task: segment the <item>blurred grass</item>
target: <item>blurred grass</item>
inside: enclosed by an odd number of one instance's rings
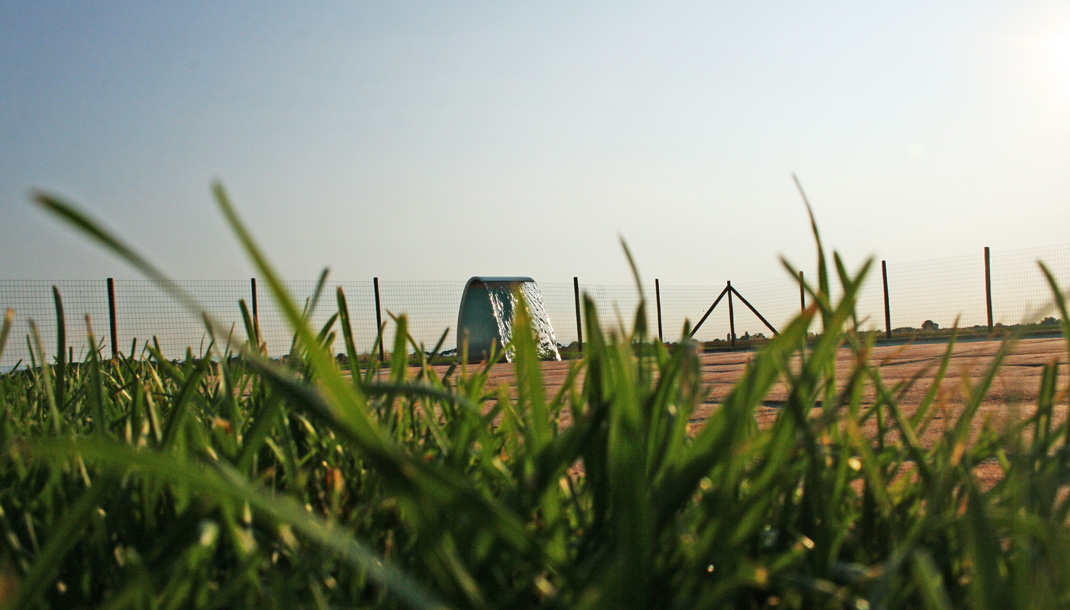
[[[593,301],[585,299],[588,343],[559,392],[546,395],[535,342],[522,318],[515,323],[515,392],[488,384],[489,365],[440,368],[406,362],[407,320],[399,316],[395,357],[383,371],[373,360],[365,370],[342,370],[331,355],[336,342],[357,362],[345,297],[336,293],[337,313],[324,327],[312,328],[218,186],[219,206],[295,330],[286,364],[266,360],[254,320],[243,306],[249,342],[236,344],[206,316],[211,357],[171,364],[150,346],[150,357],[107,360],[91,337],[87,363],[45,354],[31,336],[33,366],[0,377],[0,599],[5,608],[92,607],[114,608],[335,607],[418,608],[1049,608],[1070,606],[1070,558],[1066,388],[1055,362],[1045,368],[1038,404],[1011,426],[969,437],[1002,354],[939,441],[925,448],[917,440],[941,408],[937,386],[947,372],[951,341],[931,392],[908,414],[896,399],[915,379],[888,386],[866,356],[874,340],[853,333],[854,303],[869,267],[850,275],[836,255],[827,258],[815,226],[820,272],[807,309],[755,354],[737,385],[697,431],[688,431],[693,413],[704,397],[698,355],[686,341],[668,347],[648,337],[641,309],[632,327],[603,333]],[[41,194],[40,204],[167,287],[167,278],[97,223],[69,204]],[[755,413],[778,380],[788,383],[789,397],[772,425],[758,428]],[[973,468],[994,462],[1004,473],[994,485],[980,486]],[[838,385],[834,359],[844,348],[856,354],[855,366]],[[66,323],[58,291],[55,296],[60,337]],[[861,407],[867,387],[879,397],[873,407]],[[833,281],[841,285],[838,302],[827,299]],[[877,421],[876,437],[861,434],[869,420]],[[8,334],[10,313],[0,331],[0,351]],[[1066,302],[1057,301],[1068,338]],[[171,285],[174,298],[197,307]],[[1062,294],[1049,274],[1053,296]]]

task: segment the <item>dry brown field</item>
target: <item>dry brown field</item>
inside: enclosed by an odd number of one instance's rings
[[[1035,406],[1043,368],[1047,362],[1060,362],[1060,389],[1056,418],[1060,422],[1067,414],[1067,343],[1062,337],[1022,339],[1013,344],[983,401],[974,422],[974,434],[987,422],[1000,429],[1028,415]],[[919,440],[928,447],[953,424],[972,391],[983,380],[1002,344],[999,340],[961,341],[954,346],[947,373],[939,389],[931,423]],[[891,388],[914,377],[916,381],[898,396],[900,404],[908,415],[914,411],[932,386],[947,344],[940,342],[876,346],[868,355],[869,363],[878,368],[886,386]],[[705,400],[692,416],[692,426],[698,428],[725,397],[742,374],[747,361],[756,355],[752,350],[701,355],[703,381],[708,391]],[[778,382],[757,412],[759,426],[773,421],[787,397],[786,385]],[[548,362],[543,364],[543,374],[548,396],[561,387],[571,362]],[[490,386],[513,385],[515,374],[510,362],[495,365],[490,374]],[[849,349],[840,349],[837,358],[837,384],[843,384],[856,362],[856,356]],[[981,479],[990,479],[1000,476],[995,464],[981,467]],[[863,407],[872,405],[876,393],[868,385],[863,400]],[[875,434],[876,418],[869,418],[867,433]]]

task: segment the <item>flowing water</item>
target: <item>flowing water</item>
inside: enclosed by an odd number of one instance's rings
[[[505,356],[508,362],[513,360],[513,349],[511,342],[515,308],[520,301],[520,294],[526,304],[536,338],[540,357],[561,360],[553,328],[545,308],[539,288],[535,282],[523,282],[519,284],[519,290],[514,290],[514,285],[494,282],[486,285],[492,308],[499,333],[507,347]]]

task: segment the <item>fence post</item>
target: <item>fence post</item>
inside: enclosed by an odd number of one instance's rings
[[[890,309],[889,286],[888,282],[886,261],[882,259],[882,270],[884,299],[884,309],[886,325],[886,335],[889,340],[892,338],[892,328],[890,320]]]
[[[986,300],[987,310],[987,315],[988,331],[990,335],[993,331],[993,318],[992,295],[991,284],[990,261],[990,248],[986,246],[984,249],[985,271]]]
[[[775,335],[779,333],[758,310],[752,305],[747,300],[743,295],[730,286],[729,285],[728,290],[741,300],[746,307]]]
[[[726,286],[721,292],[710,307],[692,329],[689,338],[693,339],[704,322],[720,302],[726,293],[730,292],[730,281],[728,286]]]
[[[256,279],[251,277],[251,296],[252,312],[254,323],[258,323],[258,313],[257,294]]]
[[[730,344],[733,349],[736,345],[736,336],[734,322],[734,313],[731,283],[728,280],[726,289],[728,293],[728,301],[730,324]]]
[[[383,333],[383,326],[382,322],[379,283],[378,277],[374,277],[373,282],[375,302],[377,326],[376,336],[378,337],[379,349],[379,359],[382,363],[385,359],[383,342],[385,342],[385,333]]]
[[[583,350],[583,339],[581,314],[580,295],[578,281],[578,277],[574,275],[574,296],[578,341],[578,352],[582,354]]]
[[[800,270],[798,273],[799,280],[800,296],[800,305],[801,311],[805,311],[806,307],[805,299],[804,278],[804,273]]]
[[[112,360],[117,359],[118,355],[118,349],[116,311],[116,307],[114,286],[114,282],[113,278],[108,278],[107,283],[110,329],[110,333],[112,352]]]
[[[659,280],[655,278],[656,304],[658,331],[659,341],[664,343],[663,336],[662,315],[661,310],[660,289]]]

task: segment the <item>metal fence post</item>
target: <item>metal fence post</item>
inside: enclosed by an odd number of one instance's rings
[[[884,299],[884,309],[886,325],[886,335],[889,340],[892,338],[892,328],[890,320],[890,306],[889,289],[886,260],[882,260],[882,270]]]
[[[107,284],[110,326],[110,333],[112,352],[112,360],[117,359],[118,355],[117,325],[116,316],[116,308],[114,284],[113,278],[107,278]]]
[[[379,339],[379,358],[380,362],[385,361],[384,349],[385,333],[383,333],[383,326],[382,322],[379,283],[378,277],[374,277],[373,281],[376,311],[377,329],[376,333]]]
[[[664,343],[663,335],[662,316],[661,308],[660,289],[659,280],[655,278],[656,304],[658,331],[659,341]]]
[[[728,300],[730,328],[730,345],[734,348],[736,344],[736,337],[734,321],[734,313],[731,283],[728,280],[726,289],[728,293]]]
[[[743,303],[775,336],[779,333],[758,310],[740,293],[729,285],[727,289],[743,302]]]
[[[251,297],[252,313],[254,322],[258,322],[258,313],[257,292],[256,279],[251,277]]]
[[[581,314],[580,295],[578,281],[578,277],[574,275],[574,296],[577,328],[578,344],[578,352],[582,354],[583,350],[583,344],[582,323]]]
[[[729,285],[724,288],[707,311],[691,330],[689,338],[693,339],[696,335],[699,329],[720,302],[726,293],[730,292],[730,281]]]
[[[993,318],[992,295],[991,283],[990,260],[990,248],[986,246],[984,249],[985,273],[986,298],[987,312],[987,321],[989,334],[993,333]]]

